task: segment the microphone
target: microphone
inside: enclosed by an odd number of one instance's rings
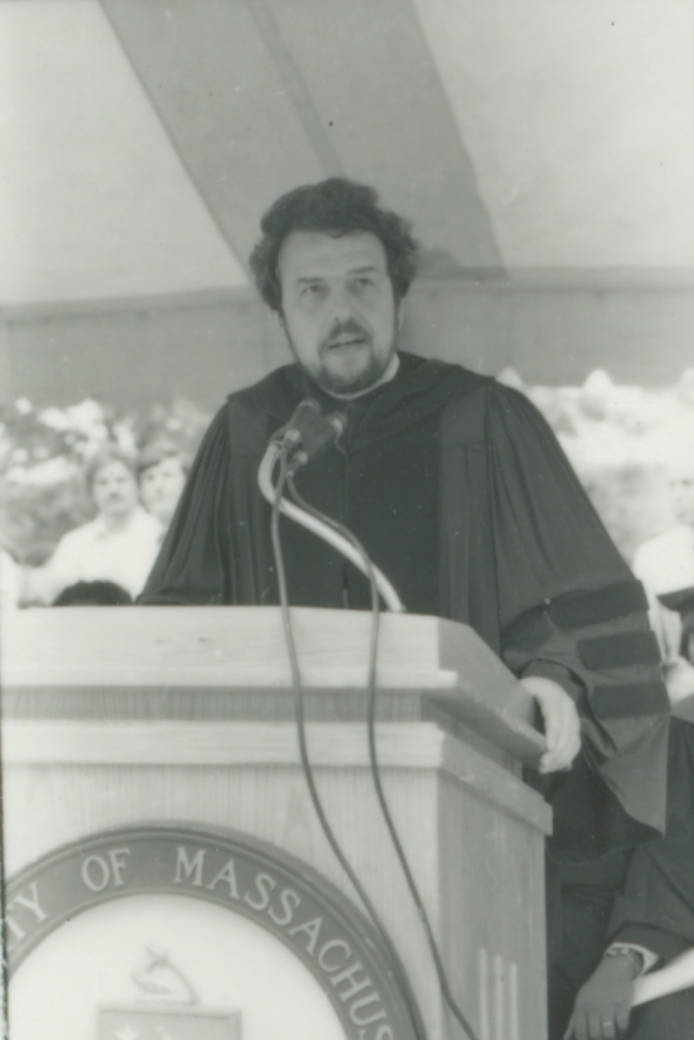
[[[299,403],[287,424],[276,433],[275,438],[281,443],[293,449],[289,458],[288,471],[292,475],[300,468],[319,455],[339,439],[347,427],[347,420],[344,414],[336,411],[324,415],[319,403],[314,398],[307,398]]]
[[[323,415],[320,404],[314,399],[308,397],[299,404],[286,424],[278,429],[271,437],[259,466],[257,478],[260,491],[270,505],[328,543],[357,567],[369,579],[373,578],[388,608],[395,612],[402,612],[404,607],[392,585],[378,567],[365,564],[363,551],[331,524],[305,510],[298,503],[290,502],[284,497],[283,488],[273,482],[273,475],[277,461],[282,454],[287,456],[287,478],[292,477],[297,470],[330,446],[345,432],[348,424],[347,415],[337,411]]]

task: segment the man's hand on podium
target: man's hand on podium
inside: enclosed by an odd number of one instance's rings
[[[569,768],[581,747],[580,721],[574,702],[561,685],[548,678],[537,676],[528,676],[519,680],[538,703],[543,718],[547,748],[540,760],[538,768],[541,773],[547,773]]]

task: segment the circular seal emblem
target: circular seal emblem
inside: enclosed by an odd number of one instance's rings
[[[357,1040],[416,1040],[424,1034],[414,998],[402,968],[366,917],[330,883],[300,861],[245,835],[203,831],[190,827],[157,825],[102,832],[55,850],[8,881],[5,901],[10,1020],[22,1002],[13,996],[32,963],[41,959],[42,951],[92,916],[99,926],[73,940],[74,949],[83,949],[86,934],[98,934],[97,949],[85,954],[84,977],[100,957],[100,979],[120,970],[133,994],[113,984],[115,1001],[84,983],[97,1016],[97,1040],[174,1040],[189,1035],[212,1040],[242,1040],[260,1032],[257,1023],[284,999],[282,988],[294,971],[311,977],[310,984],[319,996],[315,1015],[329,1015],[335,1026],[321,1026],[322,1034]],[[61,974],[63,964],[79,959],[60,951],[43,973],[52,977]],[[126,971],[121,968],[139,942],[140,958]],[[288,997],[285,1019],[296,1012]],[[236,920],[240,929],[235,934],[230,924]],[[295,1035],[288,1026],[281,1035]],[[53,980],[63,991],[68,984]],[[110,917],[96,914],[107,909]]]

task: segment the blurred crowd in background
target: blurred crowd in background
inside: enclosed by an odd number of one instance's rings
[[[131,603],[140,592],[177,503],[190,462],[211,416],[183,398],[158,403],[140,411],[119,410],[106,401],[89,399],[65,408],[37,408],[24,398],[0,410],[0,531],[2,538],[2,603],[6,606]],[[661,643],[674,696],[694,692],[694,670],[687,663],[694,655],[694,370],[687,370],[675,386],[652,388],[614,384],[605,371],[593,371],[581,387],[526,386],[521,375],[509,368],[498,376],[501,381],[516,387],[534,402],[551,425],[620,551],[644,584],[651,599],[653,624]]]
[[[141,591],[184,486],[188,467],[209,419],[208,414],[182,400],[157,404],[140,413],[119,411],[105,401],[87,400],[66,408],[34,408],[30,401],[21,398],[0,412],[0,534],[2,538],[2,602],[4,606],[65,605],[121,605],[133,602]]]

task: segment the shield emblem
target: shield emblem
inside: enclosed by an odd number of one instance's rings
[[[242,1040],[240,1013],[236,1011],[206,1011],[190,1008],[158,1007],[134,1005],[114,1005],[98,1008],[97,1040]]]

